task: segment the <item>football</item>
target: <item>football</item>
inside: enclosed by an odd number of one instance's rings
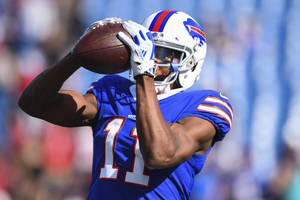
[[[122,20],[105,20],[96,22],[90,26],[84,34],[79,40],[76,44],[73,49],[73,54],[80,59],[82,66],[83,67],[91,71],[102,74],[113,74],[122,72],[128,70],[130,66],[130,49],[121,42],[117,37],[117,32],[123,32],[130,37],[131,37],[127,32],[122,26]]]

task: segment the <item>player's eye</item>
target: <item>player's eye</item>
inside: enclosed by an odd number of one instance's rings
[[[156,46],[155,49],[155,57],[159,64],[164,64],[169,63],[173,61],[173,59],[180,60],[180,59],[182,52],[167,48],[158,46]]]

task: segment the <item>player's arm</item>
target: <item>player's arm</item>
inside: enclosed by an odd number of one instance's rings
[[[203,119],[196,117],[190,117],[184,118],[173,124],[167,124],[162,115],[158,102],[154,86],[154,79],[148,76],[140,76],[136,79],[137,85],[137,131],[139,139],[141,151],[146,165],[150,167],[159,168],[167,167],[179,164],[187,160],[196,152],[203,154],[207,151],[212,144],[214,135],[216,131],[213,125],[209,122]]]
[[[130,47],[131,51],[131,69],[136,80],[137,104],[137,121],[136,119],[137,132],[140,143],[140,149],[147,166],[157,168],[167,167],[175,165],[187,160],[196,152],[203,154],[208,150],[212,143],[216,131],[213,125],[208,121],[195,117],[184,118],[176,123],[168,125],[164,119],[160,110],[154,85],[154,72],[153,68],[154,64],[154,58],[153,53],[154,49],[153,40],[149,30],[142,26],[130,21],[123,24],[124,28],[129,32],[134,39],[134,41],[129,38],[123,33],[119,33],[119,37],[124,43]]]
[[[19,99],[18,103],[20,108],[25,112],[30,115],[58,125],[71,127],[74,126],[79,126],[90,125],[93,121],[97,113],[97,102],[95,96],[91,94],[83,95],[74,91],[64,90],[60,90],[63,84],[76,70],[80,68],[80,61],[70,54],[69,54],[51,68],[47,69],[37,76],[26,88]]]

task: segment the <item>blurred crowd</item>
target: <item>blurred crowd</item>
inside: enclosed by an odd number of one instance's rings
[[[207,57],[199,81],[190,89],[213,89],[221,91],[230,98],[235,114],[233,128],[223,141],[215,145],[201,174],[197,176],[191,200],[203,199],[208,200],[282,200],[300,200],[300,134],[298,128],[300,121],[300,78],[300,36],[300,0],[190,0],[186,1],[178,0],[124,0],[0,0],[0,200],[84,200],[87,196],[91,177],[92,147],[92,138],[91,129],[87,127],[77,128],[62,128],[28,116],[17,107],[17,100],[23,90],[36,75],[54,63],[68,52],[87,26],[94,21],[107,17],[117,17],[141,22],[148,15],[160,9],[174,9],[184,11],[198,20],[203,27],[207,37],[208,47]],[[65,88],[85,92],[91,82],[102,76],[80,68],[64,85]]]

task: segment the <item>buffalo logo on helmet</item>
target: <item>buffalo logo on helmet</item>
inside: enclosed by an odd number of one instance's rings
[[[192,37],[194,40],[198,40],[199,44],[199,46],[202,46],[206,41],[206,37],[199,24],[192,19],[190,18],[188,18],[186,22],[185,20],[183,23],[186,29]]]

